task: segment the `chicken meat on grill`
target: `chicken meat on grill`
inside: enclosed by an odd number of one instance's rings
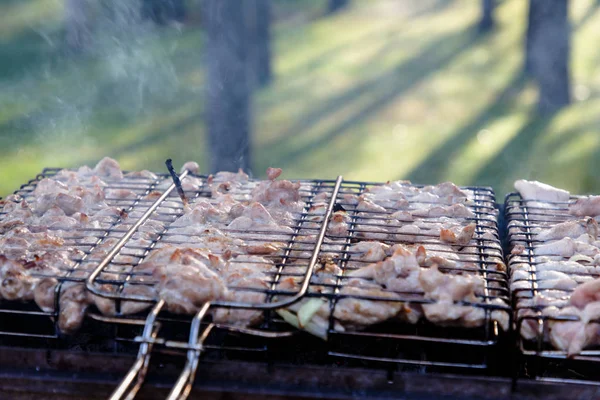
[[[515,189],[518,191],[525,200],[532,200],[548,202],[566,202],[570,199],[570,194],[568,191],[556,188],[551,186],[537,181],[517,180],[514,184]]]
[[[578,220],[571,220],[560,223],[548,228],[540,228],[536,230],[536,240],[542,241],[559,240],[567,237],[575,239],[583,235],[588,234],[595,241],[598,237],[598,224],[596,220],[589,217]]]
[[[108,246],[112,247],[118,238],[105,236],[102,230],[113,229],[119,233],[119,226],[126,226],[128,216],[123,207],[142,195],[131,190],[114,187],[141,180],[156,182],[157,176],[148,172],[124,175],[116,161],[105,157],[94,168],[82,167],[76,171],[60,170],[54,175],[40,180],[30,193],[24,192],[23,197],[13,196],[3,203],[1,212],[5,213],[1,221],[0,253],[3,261],[0,271],[0,279],[3,283],[0,293],[1,297],[8,300],[34,300],[43,311],[55,313],[55,303],[59,304],[58,327],[65,333],[75,332],[81,324],[87,309],[94,301],[94,297],[87,291],[83,282],[93,270],[95,260],[99,260]],[[97,302],[109,310],[111,301]],[[120,261],[134,260],[123,257]]]
[[[600,266],[600,242],[598,238],[598,224],[595,218],[600,212],[600,196],[580,197],[573,203],[569,192],[536,182],[516,181],[515,187],[524,199],[536,202],[523,204],[534,208],[530,211],[523,207],[517,211],[532,213],[526,218],[517,218],[509,223],[509,233],[514,240],[512,253],[517,261],[512,264],[511,288],[516,299],[518,310],[516,315],[522,337],[527,340],[541,339],[551,344],[557,349],[565,352],[567,356],[577,355],[588,347],[600,345]]]
[[[333,315],[338,330],[357,329],[394,318],[413,323],[418,322],[423,316],[432,323],[444,326],[478,327],[487,322],[485,309],[489,310],[492,320],[497,321],[502,329],[507,330],[509,321],[506,304],[498,298],[487,301],[483,298],[486,286],[484,278],[476,274],[459,275],[440,272],[437,264],[429,265],[431,259],[422,245],[413,251],[401,245],[394,245],[392,254],[384,259],[347,272],[347,276],[342,279],[343,284],[340,290],[341,299],[336,304]],[[326,336],[323,323],[327,321],[329,302],[313,299],[301,302],[291,307],[291,311],[296,313],[300,325],[310,324],[310,330],[319,336]],[[365,247],[365,254],[371,253],[374,260],[383,256],[385,250],[372,244]]]
[[[323,223],[328,225],[307,292],[317,296],[340,296],[332,309],[327,297],[306,298],[282,311],[295,313],[299,326],[326,333],[332,316],[334,330],[359,329],[391,319],[414,323],[424,319],[439,325],[482,326],[488,314],[505,329],[504,300],[483,298],[498,288],[482,278],[480,245],[495,241],[492,218],[475,211],[475,193],[450,183],[421,187],[403,181],[371,186],[362,193],[344,193],[334,200],[325,185],[280,180],[281,168],[268,168],[266,181],[253,181],[243,172],[221,172],[206,178],[198,176],[198,164],[186,163],[183,169],[190,172],[181,180],[190,204],[172,195],[162,202],[98,276],[93,294],[87,290],[84,281],[121,238],[173,182],[145,170],[124,174],[116,161],[106,158],[93,168],[83,167],[76,171],[63,170],[39,182],[33,191],[23,197],[13,196],[0,204],[5,215],[0,221],[0,296],[6,300],[34,300],[45,312],[56,312],[58,327],[66,333],[77,331],[90,307],[106,315],[139,313],[161,298],[171,313],[195,314],[206,302],[218,305],[210,310],[214,322],[242,326],[261,322],[263,311],[219,305],[255,305],[294,297],[301,289]],[[486,268],[497,270],[495,254],[485,255]],[[338,203],[329,221],[324,218],[332,200]],[[584,243],[594,246],[595,236]],[[115,302],[111,296],[121,296],[123,301]],[[594,224],[587,222],[586,235]],[[144,185],[126,185],[138,181]]]

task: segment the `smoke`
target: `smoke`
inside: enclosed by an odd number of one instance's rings
[[[0,89],[4,95],[0,97],[0,107],[19,109],[18,117],[6,123],[3,131],[18,138],[25,135],[38,140],[67,139],[74,136],[84,138],[91,129],[102,129],[103,119],[117,120],[127,123],[145,117],[174,99],[178,89],[178,78],[171,59],[175,50],[161,43],[160,36],[164,36],[164,27],[159,27],[147,20],[141,19],[140,0],[79,0],[65,2],[64,21],[60,21],[60,29],[50,32],[47,26],[31,26],[31,32],[39,34],[40,50],[45,53],[37,65],[33,63],[18,75],[0,82]],[[74,32],[78,34],[77,41],[73,42]]]
[[[105,0],[104,5],[98,17],[94,35],[93,54],[99,61],[99,68],[103,77],[109,84],[109,92],[104,94],[110,96],[116,101],[115,106],[129,114],[137,114],[141,112],[147,107],[151,108],[154,104],[145,100],[159,97],[161,101],[172,99],[177,89],[178,82],[176,72],[170,60],[170,49],[161,46],[159,35],[159,28],[147,21],[142,20],[140,13],[140,0]]]

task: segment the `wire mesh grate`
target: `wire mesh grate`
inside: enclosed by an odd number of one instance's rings
[[[569,213],[569,205],[574,203],[581,196],[572,196],[568,202],[558,202],[525,200],[517,193],[511,193],[506,196],[505,203],[508,242],[510,251],[507,258],[511,273],[511,289],[519,352],[524,356],[526,374],[542,379],[546,378],[598,380],[597,363],[600,359],[600,352],[597,348],[585,349],[569,355],[569,337],[563,337],[568,330],[584,333],[584,324],[577,312],[571,312],[569,301],[571,294],[577,285],[598,278],[600,274],[593,268],[588,267],[588,261],[574,259],[550,248],[547,238],[537,236],[542,232],[547,232],[565,222],[584,220]],[[559,274],[568,278],[562,284],[556,279]],[[569,269],[565,269],[564,261],[568,262]],[[563,238],[555,237],[555,242]],[[567,285],[571,280],[575,285]],[[587,220],[595,225],[595,221]]]
[[[278,303],[288,306],[302,298],[305,283],[307,298],[325,302],[329,308],[324,327],[331,356],[411,365],[483,369],[489,366],[488,350],[494,348],[499,341],[498,313],[509,316],[509,297],[496,220],[495,198],[491,188],[463,187],[472,200],[469,204],[470,216],[456,219],[463,224],[475,223],[474,239],[460,245],[441,243],[439,234],[406,232],[402,229],[418,220],[422,227],[438,225],[440,216],[421,216],[410,220],[394,214],[405,208],[391,206],[376,210],[360,210],[353,199],[381,184],[370,182],[320,180],[298,181],[302,208],[293,213],[281,230],[220,227],[220,233],[227,237],[227,246],[212,249],[214,254],[229,257],[230,263],[236,263],[235,254],[224,254],[237,244],[253,250],[273,266],[259,287],[228,287],[234,295],[229,299],[212,301],[210,311],[216,332],[227,332],[237,317],[265,331],[289,331],[289,325],[269,308]],[[184,230],[178,223],[200,205],[214,206],[226,195],[234,202],[248,202],[260,181],[249,180],[231,188],[223,188],[209,176],[187,174],[182,180],[189,204],[185,204],[172,188],[170,177],[165,173],[152,179],[141,178],[111,184],[105,189],[129,190],[136,195],[126,199],[107,196],[107,201],[122,210],[112,223],[83,233],[75,231],[63,238],[68,244],[86,250],[72,259],[76,266],[53,277],[61,282],[90,283],[96,297],[92,320],[116,324],[114,335],[119,341],[132,343],[144,322],[147,308],[160,301],[156,291],[157,278],[143,268],[154,253],[166,249],[193,248],[214,232]],[[341,326],[334,316],[345,300],[401,304],[406,310],[434,302],[421,293],[384,290],[378,294],[360,295],[346,292],[354,272],[371,263],[360,259],[353,246],[364,241],[378,241],[388,246],[402,244],[414,249],[419,246],[441,257],[459,253],[459,265],[440,267],[440,271],[450,274],[480,276],[486,283],[476,303],[461,304],[484,310],[484,315],[474,328],[436,326],[424,322],[412,323],[388,321],[375,324],[364,330]],[[167,337],[169,326],[189,327],[189,317],[165,314],[164,310],[156,317]],[[18,194],[29,199],[39,180],[57,174],[59,169],[50,169],[22,187]],[[268,346],[261,341],[252,346],[237,346],[241,351],[264,352]],[[19,313],[24,306],[3,302],[0,313]],[[464,361],[464,348],[478,349],[476,356]],[[207,347],[236,349],[236,345],[215,342]],[[57,311],[40,314],[58,319],[60,309],[57,290]],[[261,317],[246,319],[236,312],[245,310]],[[427,205],[427,200],[409,200],[408,211],[416,204]],[[259,296],[247,296],[254,301],[234,301],[248,293]],[[58,334],[54,328],[48,335],[54,337]],[[127,333],[128,326],[138,327]],[[415,189],[423,186],[405,184]],[[27,312],[41,313],[33,308]]]
[[[87,223],[79,225],[74,218],[59,214],[39,223],[45,226],[27,226],[33,232],[48,233],[47,237],[33,243],[24,265],[29,268],[29,275],[38,282],[51,282],[48,292],[53,291],[53,306],[48,304],[47,309],[43,311],[33,305],[4,300],[0,302],[1,335],[48,338],[56,338],[60,334],[58,325],[61,320],[61,295],[66,284],[82,287],[86,277],[104,255],[129,226],[131,217],[140,209],[146,207],[152,192],[163,179],[154,176],[150,178],[127,174],[121,179],[105,179],[100,190],[107,212],[101,215],[94,215],[90,217],[84,214],[79,215],[80,221]],[[4,203],[25,204],[35,204],[39,206],[44,196],[34,193],[39,184],[50,178],[56,182],[69,180],[69,171],[55,168],[47,168],[6,199]],[[12,227],[11,214],[7,212],[0,212],[0,224]],[[77,182],[77,187],[88,189],[95,185],[91,182]],[[52,240],[53,247],[40,247],[35,244],[45,240]],[[95,218],[92,224],[88,218]],[[55,323],[49,323],[49,316]],[[66,255],[66,260],[61,259],[62,255]],[[72,185],[69,189],[78,189]]]
[[[342,234],[329,231],[327,237],[337,244],[337,249],[331,242],[329,249],[323,247],[320,257],[337,266],[329,282],[321,281],[317,272],[308,295],[326,301],[329,305],[326,334],[332,347],[330,355],[354,360],[393,363],[426,367],[485,369],[490,366],[490,352],[497,348],[500,333],[497,319],[510,319],[508,286],[496,220],[497,216],[493,191],[489,188],[467,187],[462,189],[469,193],[472,201],[468,207],[473,211],[472,217],[456,218],[464,224],[475,223],[476,227],[473,238],[467,244],[449,245],[440,240],[440,234],[427,229],[440,224],[439,216],[407,218],[394,214],[405,208],[385,207],[377,211],[360,210],[349,198],[362,195],[378,184],[363,182],[343,182],[336,204],[344,209],[347,214],[348,230]],[[360,260],[361,253],[352,250],[354,244],[375,241],[390,246],[401,244],[413,250],[422,245],[425,250],[442,257],[458,254],[463,265],[439,267],[442,272],[459,275],[474,274],[482,277],[485,282],[484,292],[477,303],[464,304],[484,310],[484,316],[476,326],[469,328],[436,326],[421,319],[414,321],[410,312],[420,312],[421,306],[435,302],[421,292],[406,290],[392,290],[385,287],[372,293],[353,293],[349,288],[358,280],[354,273],[374,262]],[[350,310],[345,312],[361,313],[360,303],[373,307],[403,308],[408,315],[401,321],[383,317],[364,330],[340,321],[344,313],[339,311],[340,306]],[[419,201],[411,201],[409,196],[409,208],[436,206]],[[406,227],[416,223],[425,228],[417,233],[408,231]],[[405,184],[416,189],[424,186]]]

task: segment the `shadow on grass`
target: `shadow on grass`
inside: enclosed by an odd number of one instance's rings
[[[41,32],[28,28],[21,33],[7,40],[0,37],[0,60],[4,60],[0,64],[0,81],[9,81],[40,70],[44,65],[48,65],[56,62],[58,58],[64,55],[65,51],[62,40],[64,34],[62,29],[56,29],[50,32]]]
[[[431,2],[425,7],[416,11],[416,12],[409,14],[409,18],[418,18],[441,12],[445,10],[456,2],[453,0],[435,0]]]
[[[317,54],[309,60],[298,65],[289,70],[284,74],[291,76],[304,73],[309,73],[327,63],[328,60],[333,58],[337,55],[350,47],[358,46],[363,43],[379,38],[385,39],[389,33],[385,30],[377,29],[376,31],[368,33],[360,37],[345,41],[334,47]],[[452,0],[436,0],[430,2],[430,4],[408,15],[405,19],[413,18],[417,18],[430,15],[436,13],[442,12],[455,2]]]
[[[179,141],[181,136],[189,127],[203,123],[203,113],[199,111],[155,128],[150,129],[146,132],[138,139],[124,146],[112,149],[107,149],[107,154],[116,159],[142,150],[149,147],[156,146],[167,141]],[[99,160],[86,160],[81,164],[91,165]]]
[[[526,76],[520,72],[508,83],[501,93],[499,93],[494,102],[487,107],[476,117],[470,122],[451,135],[445,143],[434,151],[424,160],[405,176],[400,177],[400,179],[407,179],[417,183],[434,183],[443,180],[449,166],[451,162],[458,154],[472,139],[491,119],[496,118],[506,112],[510,105],[509,99],[517,92],[523,88],[526,82]]]
[[[482,37],[477,35],[474,28],[447,35],[424,48],[418,55],[373,79],[368,80],[331,99],[300,118],[291,128],[284,132],[272,143],[267,145],[269,149],[268,153],[279,156],[270,162],[275,165],[287,165],[300,157],[307,152],[326,145],[350,128],[371,116],[380,109],[440,69],[476,43]],[[291,149],[289,147],[290,138],[300,135],[312,128],[335,112],[363,97],[375,99],[365,106],[313,141],[302,146]],[[378,62],[375,58],[372,62]]]
[[[329,60],[334,58],[341,53],[351,47],[360,45],[363,43],[372,41],[373,39],[384,38],[387,34],[386,30],[382,30],[378,29],[378,30],[350,40],[346,40],[334,47],[321,52],[315,55],[308,60],[302,62],[285,72],[281,77],[290,76],[296,76],[300,74],[306,74],[311,72],[326,64]]]
[[[481,168],[473,179],[472,184],[480,185],[495,186],[501,184],[508,185],[510,180],[516,177],[525,176],[526,171],[529,167],[528,160],[535,149],[537,139],[542,136],[543,132],[549,127],[555,116],[544,116],[532,115],[528,121],[494,158]]]

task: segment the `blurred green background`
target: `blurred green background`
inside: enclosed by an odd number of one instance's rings
[[[286,178],[330,178],[342,173],[346,179],[381,181],[406,178],[418,183],[433,183],[450,180],[458,184],[492,185],[503,196],[517,178],[537,179],[577,192],[600,192],[600,175],[596,167],[600,158],[600,75],[596,66],[600,60],[600,6],[595,0],[570,1],[572,104],[552,117],[538,117],[535,112],[537,88],[522,76],[524,37],[527,19],[527,1],[507,0],[499,2],[494,15],[496,28],[487,35],[476,34],[482,2],[470,0],[353,0],[336,14],[324,15],[325,0],[273,0],[273,48],[274,80],[270,85],[253,93],[253,173],[262,177],[267,166],[283,167]],[[94,162],[106,155],[116,158],[124,168],[163,171],[165,158],[172,158],[179,164],[191,159],[206,168],[207,158],[203,109],[203,34],[196,1],[187,1],[188,13],[184,24],[118,26],[103,32],[102,45],[90,56],[64,51],[64,0],[0,0],[0,195],[6,195],[47,166],[69,167]]]

